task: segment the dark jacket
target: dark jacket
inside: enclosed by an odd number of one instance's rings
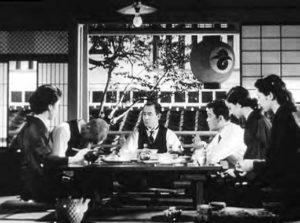
[[[49,132],[43,122],[38,118],[31,116],[27,116],[27,122],[20,132],[18,136],[19,145],[21,146],[22,156],[22,175],[25,188],[29,190],[31,194],[33,199],[41,201],[52,201],[55,197],[57,192],[54,188],[57,184],[57,176],[55,171],[58,167],[63,165],[67,165],[69,159],[51,155],[51,149],[49,145]]]
[[[270,142],[271,132],[271,122],[262,114],[260,110],[253,110],[255,111],[251,112],[246,121],[245,124],[244,141],[247,147],[246,151],[244,155],[244,159],[265,159],[266,155],[266,151],[268,147]]]
[[[280,106],[273,118],[272,125],[270,145],[267,151],[266,158],[266,162],[260,163],[254,163],[254,171],[264,180],[273,185],[281,187],[285,187],[296,183],[299,181],[300,172],[299,164],[300,166],[299,151],[299,128],[295,120],[293,114],[295,108],[290,105]]]

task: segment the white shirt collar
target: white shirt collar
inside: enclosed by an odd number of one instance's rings
[[[154,132],[158,130],[159,126],[158,124],[155,128],[149,129],[151,128],[147,128],[146,127],[147,131],[151,132],[152,130]]]

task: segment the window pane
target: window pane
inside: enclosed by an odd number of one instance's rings
[[[171,103],[171,99],[172,93],[170,92],[161,92],[160,96],[161,94],[161,102],[164,103]]]
[[[280,39],[262,39],[262,50],[280,50]]]
[[[11,101],[14,102],[22,102],[22,92],[20,91],[12,91],[11,94]]]
[[[262,63],[280,63],[280,53],[279,51],[277,52],[262,52]]]
[[[216,99],[226,99],[226,91],[217,91],[216,94]]]
[[[31,95],[32,95],[33,91],[26,91],[25,94],[25,102],[28,102]]]
[[[280,64],[277,65],[273,64],[267,65],[269,64],[263,64],[262,67],[262,73],[263,75],[274,74],[281,75],[280,70]]]
[[[287,26],[282,26],[282,37],[300,37],[300,26],[298,25],[299,26],[293,25],[285,25]]]
[[[260,50],[260,39],[243,39],[242,44],[242,49],[245,50]]]
[[[282,50],[300,50],[300,37],[299,39],[293,38],[288,38],[290,39],[283,38],[282,41]]]
[[[285,76],[300,76],[300,64],[283,64],[282,67],[282,75]]]
[[[249,90],[251,89],[255,89],[254,83],[255,83],[258,78],[254,78],[246,77],[247,78],[243,78],[242,85],[244,87]]]
[[[285,63],[299,63],[300,61],[300,52],[295,52],[292,51],[288,52],[282,52],[282,62]]]
[[[254,65],[250,64],[252,65],[245,64],[247,65],[243,65],[242,68],[243,76],[260,76],[261,74],[261,66],[260,64],[256,65]]]
[[[191,103],[198,103],[199,101],[199,92],[198,91],[196,92],[188,92],[188,102]]]
[[[213,96],[212,92],[204,92],[206,91],[202,92],[202,103],[207,103],[212,101],[213,100]]]
[[[106,95],[106,102],[113,103],[115,103],[117,100],[117,92],[115,91],[108,91]]]
[[[101,102],[103,96],[103,92],[101,91],[95,91],[93,92],[92,93],[92,102]]]
[[[242,36],[245,37],[260,37],[260,26],[243,26],[242,29]]]
[[[262,37],[280,37],[280,26],[262,26]]]
[[[261,56],[260,52],[244,52],[243,51],[242,56],[243,63],[260,63],[261,61]]]
[[[130,92],[126,92],[124,98],[122,100],[122,102],[129,102],[130,100]],[[120,100],[122,98],[124,94],[123,90],[121,93],[120,91]]]
[[[185,92],[175,92],[175,102],[185,102]]]

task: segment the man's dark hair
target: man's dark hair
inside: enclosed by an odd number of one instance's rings
[[[146,106],[150,106],[154,105],[154,106],[156,113],[157,114],[161,114],[162,112],[162,108],[160,104],[156,101],[147,101],[144,107]]]
[[[215,114],[217,118],[221,115],[223,116],[225,120],[229,120],[229,110],[227,106],[226,105],[224,100],[215,100],[207,104],[207,108],[208,108],[212,109],[214,114]]]

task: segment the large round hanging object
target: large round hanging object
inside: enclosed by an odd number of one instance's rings
[[[229,78],[234,68],[235,58],[233,50],[231,46],[221,41],[221,36],[205,36],[202,41],[194,45],[193,45],[190,58],[191,69],[196,78],[201,82],[206,83],[221,83]]]

